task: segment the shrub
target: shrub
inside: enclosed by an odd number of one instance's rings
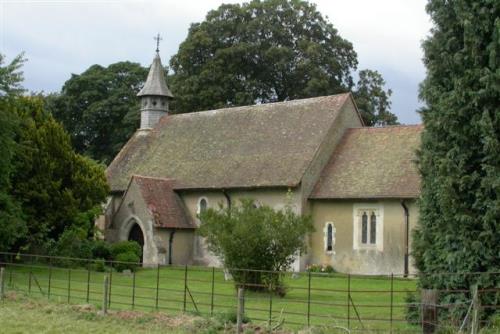
[[[139,265],[140,258],[139,257],[136,253],[130,252],[125,252],[123,253],[119,253],[115,259],[117,261],[114,266],[116,270],[120,272],[128,269],[134,272]]]
[[[103,259],[107,260],[111,259],[111,247],[109,244],[102,240],[97,240],[92,242],[91,248],[92,252],[92,257],[95,259]]]
[[[306,235],[313,231],[312,219],[308,216],[297,215],[289,204],[282,210],[276,211],[266,205],[255,207],[253,200],[246,199],[241,201],[241,205],[234,205],[230,208],[208,209],[200,215],[201,223],[199,231],[202,236],[206,238],[208,249],[218,256],[229,271],[237,284],[248,284],[247,288],[257,290],[266,290],[270,287],[275,291],[283,291],[282,276],[278,273],[274,274],[262,271],[280,271],[287,270],[294,261],[294,255],[298,252],[304,253],[306,249]],[[237,270],[232,268],[242,268],[250,270]]]
[[[334,273],[336,272],[334,268],[330,265],[326,265],[312,264],[313,265],[309,265],[306,270],[309,272],[328,273]]]
[[[138,260],[142,256],[142,250],[140,246],[137,242],[133,241],[122,241],[112,244],[110,247],[110,252],[113,259],[114,260],[119,261],[118,258],[119,255],[125,253],[131,253],[137,256]],[[140,260],[135,261],[135,262],[139,262]]]
[[[103,259],[97,259],[96,261],[91,264],[91,270],[99,272],[104,272],[106,271],[105,260]]]

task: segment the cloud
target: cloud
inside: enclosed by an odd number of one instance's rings
[[[196,1],[175,1],[171,0],[159,1],[5,1],[0,2],[0,50],[10,59],[24,50],[29,61],[25,66],[25,85],[29,90],[50,92],[59,90],[72,73],[80,73],[93,64],[107,65],[118,61],[127,60],[149,65],[155,48],[153,37],[158,31],[162,36],[161,53],[165,64],[177,50],[178,46],[185,38],[191,23],[202,21],[209,10],[217,8],[222,2],[214,0]],[[387,0],[383,1],[361,0],[342,1],[336,0],[316,0],[318,10],[332,22],[341,36],[352,42],[359,58],[359,69],[367,68],[379,70],[384,76],[388,86],[393,89],[393,109],[403,122],[419,122],[418,116],[414,111],[418,108],[417,95],[417,85],[424,77],[424,68],[421,62],[422,54],[420,43],[429,31],[430,23],[424,9],[425,1]]]

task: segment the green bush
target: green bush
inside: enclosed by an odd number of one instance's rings
[[[120,254],[129,253],[136,255],[138,259],[138,260],[134,262],[139,262],[142,255],[142,251],[141,247],[137,242],[133,241],[123,241],[112,244],[110,247],[111,257],[112,255],[113,260],[118,261],[118,257]]]
[[[102,240],[97,240],[92,242],[91,248],[92,252],[92,257],[95,259],[101,259],[110,260],[111,258],[111,245],[106,242]]]
[[[313,265],[309,265],[306,270],[309,272],[326,273],[334,273],[336,272],[334,268],[330,265],[326,265],[312,264]]]
[[[114,268],[118,271],[121,272],[128,269],[132,271],[135,271],[136,269],[140,264],[139,265],[140,259],[138,255],[132,252],[126,252],[124,253],[119,253],[115,259],[117,261],[119,261],[114,264]]]
[[[208,249],[221,258],[225,267],[229,270],[236,284],[248,284],[247,288],[254,290],[265,290],[272,289],[280,294],[284,293],[281,275],[269,273],[288,270],[295,259],[296,252],[305,253],[307,248],[307,235],[314,230],[311,217],[298,215],[294,211],[291,205],[287,205],[283,210],[276,211],[268,206],[263,205],[256,207],[253,200],[245,199],[229,208],[209,209],[200,215],[201,223],[199,234],[206,238]],[[232,268],[243,268],[246,270],[238,270]]]
[[[106,271],[105,260],[103,259],[97,259],[96,261],[91,264],[91,270],[99,272],[104,272]]]

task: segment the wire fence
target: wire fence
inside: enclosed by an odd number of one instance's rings
[[[430,333],[442,327],[465,328],[487,325],[486,315],[499,311],[500,287],[464,289],[422,290],[418,288],[416,277],[397,275],[364,276],[343,274],[277,272],[237,269],[225,270],[209,267],[159,265],[153,268],[141,268],[135,271],[115,271],[124,262],[106,261],[104,266],[95,265],[100,261],[26,254],[0,253],[0,267],[4,267],[3,286],[5,291],[18,291],[62,302],[92,304],[97,307],[115,310],[154,310],[174,314],[183,312],[211,316],[221,313],[236,314],[238,304],[237,293],[238,288],[244,288],[244,315],[252,322],[266,328],[279,328],[297,329],[310,326],[336,328],[346,332],[415,333]],[[498,283],[500,273],[443,273],[442,275],[466,275],[479,278],[487,275]]]

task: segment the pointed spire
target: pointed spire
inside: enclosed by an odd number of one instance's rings
[[[157,41],[157,48],[155,57],[151,66],[149,72],[147,79],[143,87],[137,95],[138,96],[163,96],[173,98],[173,95],[169,89],[166,83],[164,71],[159,54],[159,43],[160,39],[159,35],[155,38]]]

